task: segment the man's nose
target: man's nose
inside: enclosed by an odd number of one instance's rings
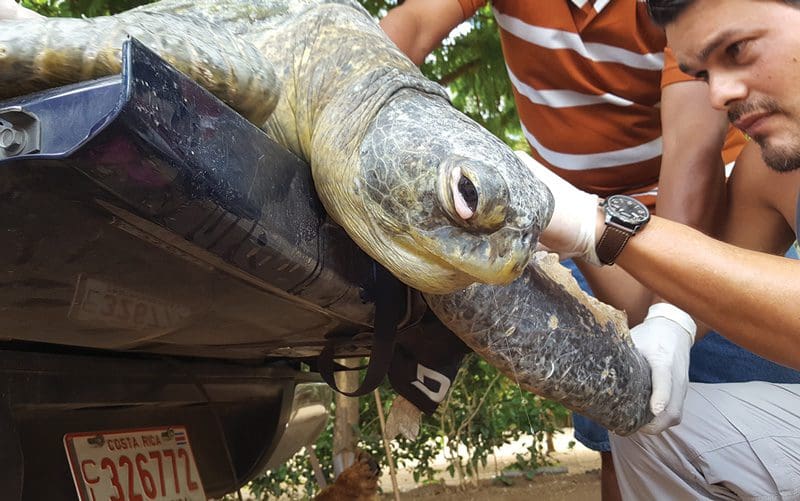
[[[747,87],[735,74],[728,73],[709,74],[709,96],[712,107],[719,110],[725,110],[729,107],[731,103],[747,98]]]

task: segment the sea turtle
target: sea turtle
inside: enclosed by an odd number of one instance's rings
[[[243,114],[275,140],[311,164],[316,190],[327,211],[364,250],[404,282],[423,292],[438,317],[478,353],[526,388],[582,411],[621,434],[631,432],[652,418],[646,406],[650,388],[649,367],[630,343],[624,315],[585,296],[552,257],[532,256],[538,234],[549,219],[553,204],[551,193],[502,142],[452,107],[443,88],[425,79],[416,67],[387,39],[373,18],[356,1],[292,0],[165,0],[114,16],[89,19],[49,19],[30,21],[0,21],[0,98],[117,72],[122,39],[133,35]]]

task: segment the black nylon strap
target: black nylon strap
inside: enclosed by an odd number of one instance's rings
[[[392,388],[424,413],[432,415],[445,397],[454,380],[465,355],[471,351],[457,336],[444,326],[429,309],[420,323],[410,328],[405,328],[398,334],[394,352],[388,375]]]
[[[397,326],[408,308],[407,293],[407,287],[398,280],[379,264],[375,263],[373,269],[375,279],[373,292],[375,305],[374,331],[372,347],[369,360],[364,378],[358,388],[352,391],[343,391],[337,386],[334,376],[335,370],[341,370],[342,366],[334,362],[335,347],[343,338],[332,338],[327,340],[318,360],[318,368],[321,376],[333,389],[345,395],[355,397],[364,395],[371,392],[380,385],[387,373],[394,351]]]

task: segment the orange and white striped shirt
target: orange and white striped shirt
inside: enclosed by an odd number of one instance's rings
[[[533,156],[576,186],[602,196],[618,193],[635,195],[650,206],[654,205],[662,151],[661,125],[659,108],[662,85],[692,79],[679,71],[674,61],[669,61],[665,69],[665,34],[649,19],[645,2],[633,0],[494,0],[491,4],[500,29],[501,41],[523,131],[531,147]],[[725,163],[733,161],[744,143],[742,135],[732,128],[726,144]],[[487,1],[475,0],[459,0],[466,20]]]

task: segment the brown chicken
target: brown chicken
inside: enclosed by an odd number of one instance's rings
[[[317,501],[372,501],[377,500],[378,481],[380,474],[380,468],[376,461],[367,453],[363,451],[359,451],[353,464],[342,472],[337,478],[333,484],[326,487],[313,499]]]

